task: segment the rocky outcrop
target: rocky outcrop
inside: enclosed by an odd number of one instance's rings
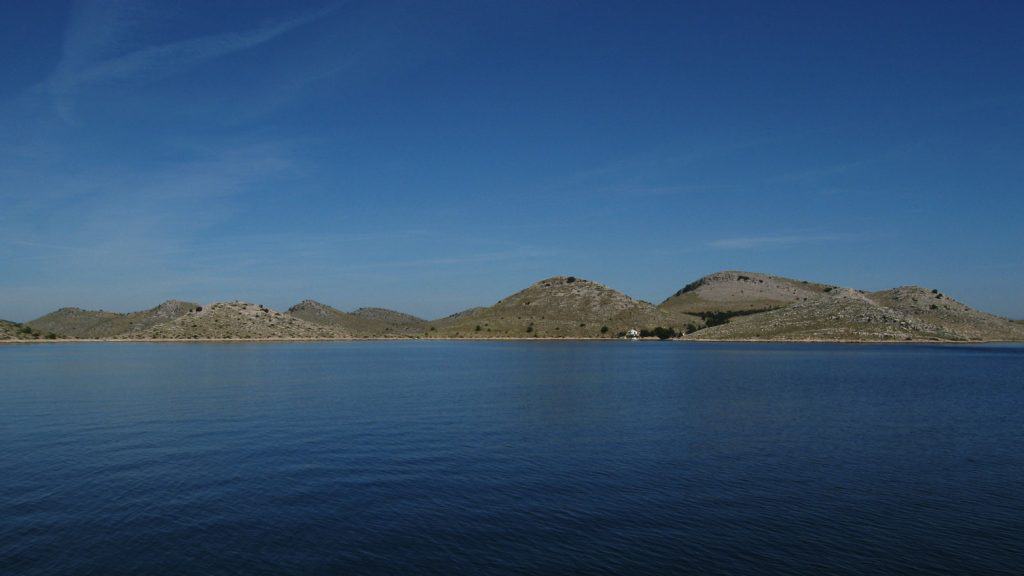
[[[272,339],[299,339],[348,338],[349,334],[337,328],[311,323],[257,304],[234,301],[216,303],[200,307],[169,322],[159,324],[141,332],[131,334],[122,337],[145,339],[251,339],[255,340]]]

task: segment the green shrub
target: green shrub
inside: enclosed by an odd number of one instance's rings
[[[602,334],[606,334],[609,330],[609,326],[605,325],[601,327],[600,331]]]
[[[673,328],[666,328],[658,326],[651,330],[643,329],[639,332],[641,337],[656,337],[663,340],[675,337],[679,335]]]
[[[774,308],[765,308],[763,309],[756,309],[732,311],[697,312],[693,314],[702,318],[705,322],[706,327],[710,327],[727,323],[732,317],[739,316],[750,315],[769,311]]]

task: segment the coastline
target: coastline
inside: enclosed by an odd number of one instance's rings
[[[619,338],[574,337],[500,337],[478,338],[433,337],[429,338],[401,337],[348,337],[346,338],[272,338],[250,339],[242,338],[220,339],[207,338],[201,339],[144,339],[122,338],[92,339],[43,339],[21,340],[0,340],[0,345],[37,344],[114,343],[136,344],[137,343],[183,344],[236,343],[294,343],[313,342],[426,341],[453,341],[476,342],[499,341],[576,341],[639,342],[740,343],[776,344],[950,344],[968,345],[989,344],[1024,344],[1024,341],[1004,340],[899,340],[887,339],[883,340],[811,339],[696,339],[680,338],[661,340],[657,338],[641,338],[634,340]]]

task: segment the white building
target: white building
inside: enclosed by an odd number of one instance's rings
[[[633,340],[639,339],[640,335],[639,331],[635,329],[629,329],[625,334],[625,338]]]

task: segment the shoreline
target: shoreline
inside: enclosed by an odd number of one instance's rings
[[[479,338],[434,337],[428,338],[402,337],[346,337],[342,338],[244,338],[218,339],[211,338],[195,339],[144,339],[122,338],[76,339],[67,338],[61,339],[0,340],[0,345],[37,344],[114,343],[156,343],[165,344],[182,343],[186,344],[195,343],[201,344],[218,343],[293,343],[312,342],[368,342],[397,341],[403,342],[424,341],[455,341],[476,342],[499,341],[597,341],[618,342],[644,341],[649,342],[736,343],[783,344],[950,344],[968,345],[989,344],[1024,344],[1024,341],[1003,340],[891,340],[799,339],[788,340],[744,339],[696,339],[680,338],[661,340],[657,338],[643,338],[632,340],[621,338],[575,337],[501,337]]]

